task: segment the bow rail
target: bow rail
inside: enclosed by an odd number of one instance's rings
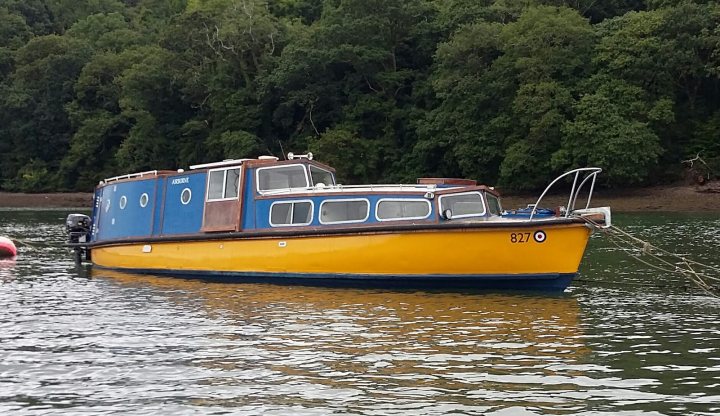
[[[553,186],[558,182],[564,178],[574,175],[572,187],[570,191],[567,208],[563,217],[569,217],[575,210],[575,206],[580,192],[585,185],[590,181],[590,187],[585,206],[585,210],[589,209],[590,204],[597,176],[602,170],[601,168],[593,167],[575,169],[564,173],[553,180],[544,190],[532,208],[529,219],[532,220],[542,200]]]

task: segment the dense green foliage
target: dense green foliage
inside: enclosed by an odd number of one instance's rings
[[[461,176],[516,189],[537,188],[565,169],[592,165],[605,168],[605,185],[622,186],[666,181],[682,174],[682,161],[700,153],[705,160],[720,160],[720,5],[713,1],[616,0],[599,2],[590,0],[99,0],[0,0],[0,189],[14,191],[88,190],[103,177],[151,169],[169,169],[227,158],[310,151],[337,168],[342,181],[405,181],[420,176]]]

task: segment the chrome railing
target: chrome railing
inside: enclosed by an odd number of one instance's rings
[[[157,176],[158,172],[157,170],[153,170],[149,171],[141,172],[136,173],[128,174],[107,178],[100,182],[101,184],[106,183],[127,179],[139,177],[150,176]]]
[[[258,190],[263,195],[276,195],[291,192],[306,192],[310,193],[315,192],[355,192],[364,190],[371,191],[387,191],[389,190],[401,192],[422,191],[437,191],[437,184],[374,184],[352,185],[346,185],[338,184],[336,185],[314,186],[305,187],[279,188],[267,190]],[[451,188],[442,188],[446,190]]]
[[[556,178],[547,186],[533,206],[529,219],[532,220],[542,200],[554,185],[561,180],[574,174],[573,182],[564,216],[569,217],[571,213],[575,210],[575,206],[580,192],[585,185],[590,181],[590,187],[586,202],[585,209],[589,208],[597,176],[602,170],[601,168],[593,167],[587,168],[579,168],[564,173]]]

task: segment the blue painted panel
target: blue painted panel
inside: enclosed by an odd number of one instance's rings
[[[107,184],[96,191],[96,203],[94,223],[96,225],[95,236],[96,241],[149,235],[151,231],[156,179],[152,179]],[[141,207],[140,200],[143,194],[148,194],[148,202],[145,207]]]
[[[241,225],[243,230],[256,229],[255,214],[255,208],[256,210],[254,195],[255,197],[254,173],[255,169],[249,169],[244,173],[246,174],[244,190],[242,196],[242,223]]]
[[[156,236],[160,235],[162,229],[163,209],[164,204],[163,203],[167,181],[165,177],[161,177],[157,179],[157,183],[153,214],[152,235]]]
[[[375,216],[375,211],[378,200],[383,199],[424,199],[416,195],[410,196],[406,194],[390,195],[392,194],[374,195],[365,196],[355,194],[353,195],[347,195],[312,197],[305,196],[294,198],[278,198],[255,200],[255,224],[258,229],[267,228],[279,228],[277,227],[271,227],[269,220],[270,212],[270,208],[273,202],[280,201],[307,200],[313,201],[313,218],[311,226],[322,226],[319,221],[319,209],[322,201],[329,200],[358,199],[368,199],[370,202],[370,209],[369,218],[363,224],[374,224],[378,222]],[[435,215],[436,207],[435,201],[431,199],[431,215],[426,219],[433,219]]]
[[[166,177],[164,208],[162,214],[162,228],[160,233],[163,235],[182,234],[199,233],[202,225],[202,218],[204,206],[206,182],[206,172],[197,172],[183,173]],[[181,200],[181,195],[185,189],[189,189],[191,197],[187,204],[183,204]]]

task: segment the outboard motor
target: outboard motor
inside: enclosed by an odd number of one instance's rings
[[[82,260],[82,255],[85,254],[85,258],[89,261],[89,251],[85,245],[79,245],[89,241],[89,239],[91,228],[91,219],[87,215],[81,214],[69,214],[66,220],[66,231],[68,234],[68,242],[74,250],[76,263],[80,264]]]

